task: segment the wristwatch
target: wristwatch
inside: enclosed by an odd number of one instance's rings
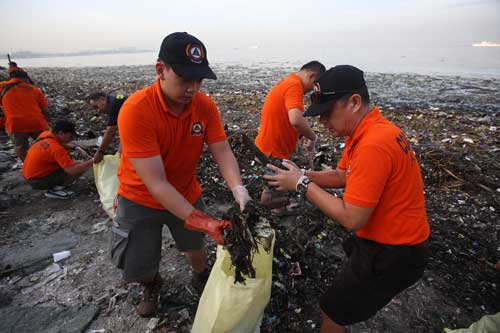
[[[312,182],[307,176],[301,176],[296,186],[296,190],[301,197],[305,197],[306,193],[308,189],[308,185]]]

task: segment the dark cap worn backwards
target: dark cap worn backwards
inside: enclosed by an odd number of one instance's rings
[[[366,87],[363,71],[353,66],[347,65],[339,65],[329,69],[318,78],[315,82],[314,90],[311,95],[312,105],[304,112],[303,116],[318,116],[327,111],[328,111],[333,102],[337,100],[341,97],[347,94],[356,92]]]
[[[176,74],[188,80],[197,80],[206,78],[215,80],[216,76],[209,66],[206,49],[203,43],[195,37],[185,32],[176,32],[165,37],[161,45],[158,58],[170,65]]]

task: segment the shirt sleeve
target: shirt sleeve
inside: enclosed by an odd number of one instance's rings
[[[207,144],[211,144],[223,141],[227,139],[223,126],[222,120],[218,109],[216,106],[214,101],[210,99],[208,107],[210,116],[208,118],[207,125],[206,123],[205,141]]]
[[[62,146],[61,145],[52,143],[50,146],[51,148],[51,152],[53,159],[57,162],[59,166],[63,169],[74,166],[76,164],[75,163],[70,156],[66,149]]]
[[[109,110],[108,117],[107,126],[117,126],[118,122],[118,118],[119,110],[121,105],[115,99],[112,103],[112,104]]]
[[[353,153],[350,163],[350,168],[347,175],[344,197],[344,201],[357,206],[368,208],[373,208],[377,205],[385,187],[387,181],[392,171],[392,167],[391,158],[388,152],[379,147],[369,146],[364,146],[356,149]]]
[[[348,153],[348,149],[346,148],[345,148],[342,153],[341,158],[338,162],[337,164],[337,168],[343,170],[347,170],[348,164],[348,156],[347,158]]]
[[[293,85],[288,88],[285,92],[284,97],[285,107],[288,112],[292,109],[299,109],[302,111],[304,111],[303,95],[303,91],[300,85]]]
[[[124,104],[122,107],[118,117],[118,124],[120,139],[122,146],[122,153],[124,157],[133,158],[145,158],[160,155],[160,149],[157,136],[155,129],[156,125],[149,112],[143,112],[141,106],[134,103],[135,104]]]

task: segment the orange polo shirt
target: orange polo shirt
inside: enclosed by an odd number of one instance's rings
[[[49,126],[41,110],[48,107],[48,102],[41,90],[27,82],[23,82],[9,89],[2,99],[2,104],[3,110],[6,120],[5,126],[6,130],[9,134],[20,132],[37,132],[47,130]],[[8,83],[23,81],[15,78],[14,79],[0,83],[0,92]]]
[[[430,230],[425,209],[423,182],[419,165],[415,155],[408,142],[401,130],[382,116],[379,110],[376,106],[360,123],[353,136],[346,140],[346,146],[337,167],[347,171],[344,201],[353,205],[374,209],[366,225],[355,233],[360,237],[384,244],[397,245],[415,245],[428,239]]]
[[[291,124],[288,117],[288,111],[295,108],[304,111],[303,98],[304,94],[300,79],[294,72],[278,83],[271,89],[266,98],[261,113],[261,121],[257,136],[255,140],[255,145],[266,155],[281,159],[290,157],[294,151],[299,137],[299,134]]]
[[[130,162],[129,158],[145,158],[160,155],[163,162],[165,172],[167,179],[177,191],[183,195],[190,203],[194,204],[200,196],[202,191],[196,177],[196,168],[201,155],[204,143],[211,144],[226,140],[225,134],[219,112],[213,100],[202,93],[197,93],[180,116],[170,111],[164,100],[159,81],[135,93],[127,99],[120,110],[118,125],[122,147],[122,153],[118,173],[119,183],[118,194],[132,201],[147,207],[164,210],[163,206],[156,200],[152,196]]]
[[[49,131],[44,131],[39,136],[33,145],[29,149],[23,164],[22,172],[24,179],[33,179],[42,178],[49,175],[55,171],[73,166],[75,163],[70,156],[55,134]]]

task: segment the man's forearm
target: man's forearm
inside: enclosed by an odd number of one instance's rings
[[[242,184],[241,176],[238,163],[228,143],[225,144],[218,147],[211,147],[211,152],[218,166],[220,172],[223,177],[231,190],[237,186]]]
[[[117,126],[108,126],[103,136],[102,142],[99,148],[99,150],[101,150],[103,152],[107,149],[113,140],[115,136],[117,130]]]
[[[293,126],[299,133],[308,139],[312,141],[316,141],[316,136],[314,132],[305,118],[303,118],[303,119]]]
[[[153,197],[155,199],[167,210],[174,215],[184,221],[191,213],[195,209],[192,204],[187,201],[168,181],[162,181],[147,188]]]
[[[86,170],[90,168],[93,164],[93,159],[91,159],[84,162],[78,163],[72,166],[73,167],[65,168],[64,170],[66,173],[72,176],[77,175],[84,172]]]
[[[166,177],[162,160],[160,155],[146,158],[129,158],[138,175],[142,180],[151,195],[167,210],[179,218],[185,220],[190,215],[194,208],[171,184]]]
[[[241,175],[240,173],[238,164],[233,154],[231,152],[230,156],[226,156],[221,163],[217,162],[220,171],[223,177],[228,185],[230,189],[234,189],[237,185],[242,185]]]
[[[305,175],[310,178],[312,182],[323,188],[345,188],[345,179],[341,176],[337,170],[329,170],[327,171],[306,171]]]
[[[306,198],[326,215],[349,230],[357,230],[360,226],[356,219],[350,216],[349,211],[344,201],[325,191],[321,187],[314,183],[311,183],[306,194]]]

